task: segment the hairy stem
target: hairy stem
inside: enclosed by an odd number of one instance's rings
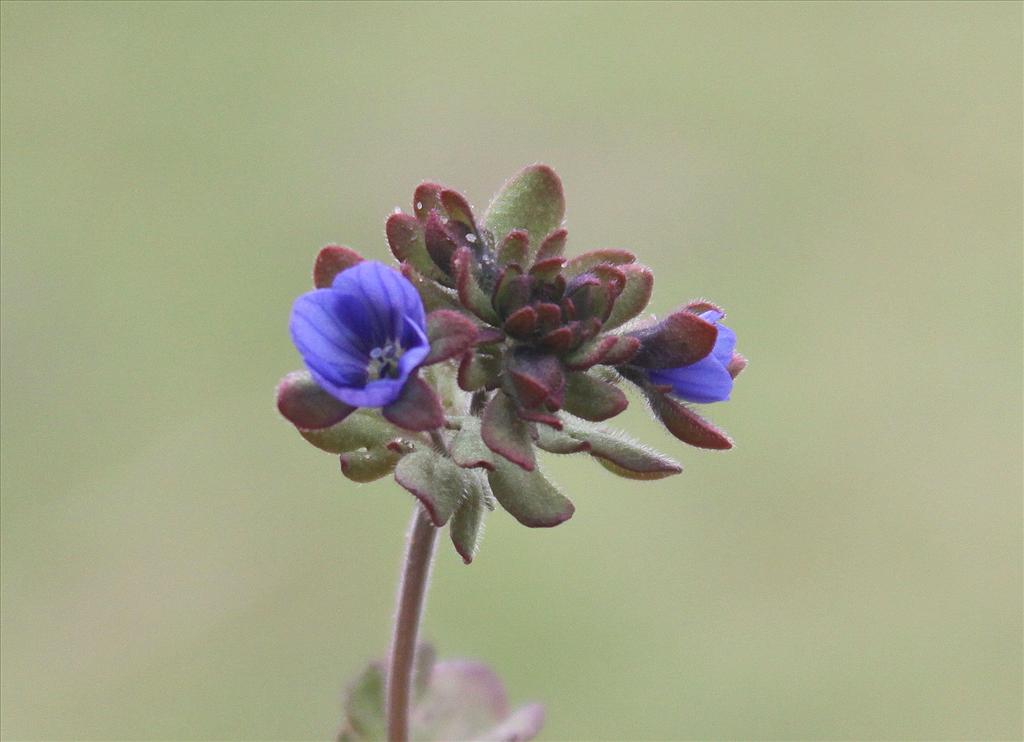
[[[409,735],[409,716],[414,657],[438,529],[433,526],[425,510],[417,502],[409,532],[399,592],[397,609],[387,677],[386,704],[388,738],[390,742],[407,742]],[[445,451],[443,438],[438,434],[435,441]]]

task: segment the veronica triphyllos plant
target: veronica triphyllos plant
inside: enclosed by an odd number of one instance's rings
[[[633,480],[658,479],[681,472],[678,462],[602,424],[627,408],[626,388],[633,388],[672,435],[693,447],[728,450],[732,441],[691,406],[728,400],[736,377],[746,365],[722,309],[704,300],[688,302],[660,319],[643,315],[654,287],[654,274],[625,249],[599,249],[567,257],[562,183],[551,168],[538,164],[524,169],[501,188],[480,220],[462,194],[434,183],[422,183],[414,192],[412,214],[394,213],[385,222],[393,262],[367,260],[350,248],[330,244],[319,252],[313,267],[314,289],[296,299],[288,327],[306,369],[286,375],[276,390],[278,410],[312,445],[340,457],[342,475],[355,482],[369,482],[389,475],[416,499],[400,584],[392,644],[386,662],[372,663],[348,690],[339,740],[527,740],[539,733],[544,713],[536,703],[511,711],[500,679],[482,663],[434,660],[433,649],[416,641],[438,532],[447,526],[455,551],[470,565],[478,550],[484,518],[498,505],[526,527],[552,527],[571,519],[575,506],[542,474],[537,453],[589,456],[612,473]]]

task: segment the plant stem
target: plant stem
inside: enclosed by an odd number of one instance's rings
[[[407,742],[409,735],[409,714],[413,667],[417,638],[438,530],[431,522],[425,510],[417,502],[409,533],[399,592],[397,609],[387,677],[386,704],[388,738],[390,742]]]

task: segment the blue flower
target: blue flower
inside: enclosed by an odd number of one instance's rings
[[[708,403],[724,401],[729,398],[733,385],[733,376],[729,370],[736,344],[736,335],[731,329],[718,322],[724,316],[722,312],[711,310],[699,314],[701,318],[716,325],[718,332],[716,341],[710,354],[695,363],[674,368],[648,371],[649,378],[656,384],[671,386],[673,393],[684,400],[696,403]]]
[[[414,286],[398,272],[378,262],[364,261],[338,274],[329,288],[318,289],[300,296],[294,303],[289,324],[292,338],[314,380],[330,395],[353,407],[383,407],[395,402],[409,378],[429,353],[424,305]]]

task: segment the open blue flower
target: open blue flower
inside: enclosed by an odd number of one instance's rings
[[[717,338],[711,353],[695,363],[673,368],[648,371],[649,378],[656,384],[671,386],[673,393],[684,400],[696,403],[708,403],[724,401],[729,398],[733,385],[733,377],[729,370],[736,344],[736,335],[732,330],[719,322],[723,316],[722,312],[711,310],[699,314],[701,318],[716,325],[718,331]]]
[[[429,354],[424,305],[414,286],[398,272],[378,262],[365,261],[339,273],[329,288],[318,289],[300,296],[294,303],[290,320],[291,336],[314,380],[327,392],[339,400],[354,407],[384,407],[396,401],[410,376]]]

